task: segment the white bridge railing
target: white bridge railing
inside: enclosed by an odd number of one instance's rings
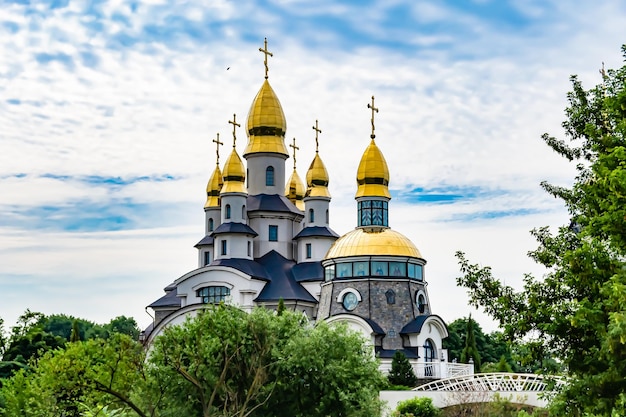
[[[437,379],[455,377],[468,376],[473,374],[473,364],[468,364],[434,361],[436,362],[419,362],[413,364],[413,369],[416,376],[420,379]]]
[[[471,392],[480,391],[517,392],[525,391],[528,392],[541,392],[564,383],[563,379],[558,377],[533,374],[499,373],[486,373],[484,374],[478,374],[450,377],[434,381],[420,386],[413,389],[415,391],[458,391]]]

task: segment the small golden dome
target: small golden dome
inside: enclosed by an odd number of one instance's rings
[[[418,258],[422,258],[421,254],[413,243],[406,237],[400,233],[389,228],[373,229],[368,229],[358,228],[340,237],[331,247],[323,259],[331,259],[343,257],[374,255],[405,256]]]
[[[389,178],[389,170],[385,159],[373,138],[362,156],[358,169],[357,178],[358,189],[355,198],[364,197],[382,197],[391,198],[388,188]]]
[[[304,197],[331,197],[328,187],[329,181],[329,176],[325,166],[320,157],[317,151],[306,175],[307,189]]]
[[[249,137],[248,143],[243,153],[244,157],[252,153],[259,153],[263,152],[278,153],[289,157],[284,141],[284,137],[286,130],[286,120],[279,100],[266,78],[263,84],[252,103],[248,116],[247,123],[247,133]]]
[[[305,187],[295,168],[287,183],[285,190],[285,194],[288,199],[300,210],[304,210],[304,204],[303,200],[305,191]]]
[[[234,148],[229,156],[225,164],[223,174],[223,185],[221,190],[221,194],[235,192],[246,193],[245,182],[245,169],[241,159]]]
[[[223,184],[223,180],[221,171],[218,164],[215,169],[209,180],[206,188],[207,198],[204,208],[220,207],[220,201],[219,197]]]

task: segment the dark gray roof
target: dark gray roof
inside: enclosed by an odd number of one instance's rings
[[[374,333],[378,335],[382,335],[385,334],[385,333],[382,328],[378,325],[378,323],[373,320],[372,319],[363,317],[363,318],[370,326],[374,332]]]
[[[284,196],[275,194],[272,195],[268,194],[260,194],[247,197],[246,206],[248,212],[257,211],[263,211],[286,212],[297,214],[303,217],[303,212],[296,208],[292,202]]]
[[[181,300],[177,296],[177,291],[175,287],[174,289],[169,291],[163,296],[149,305],[147,306],[152,308],[159,307],[181,307]]]
[[[333,237],[337,238],[340,236],[331,229],[327,227],[317,226],[311,226],[305,228],[297,234],[294,238],[294,240],[305,237]]]
[[[262,265],[255,261],[246,259],[238,259],[235,258],[231,259],[220,259],[212,261],[209,266],[224,266],[233,268],[245,273],[257,279],[268,281],[271,279],[263,265]]]
[[[255,301],[260,302],[279,301],[281,298],[286,301],[304,301],[317,303],[317,300],[295,280],[292,272],[295,262],[286,259],[276,251],[273,250],[255,261],[264,266],[271,279],[265,286]]]
[[[320,262],[307,262],[305,263],[300,263],[293,266],[292,271],[294,278],[297,282],[316,281],[320,281],[324,279],[324,270]]]
[[[420,333],[423,325],[429,317],[436,317],[443,321],[439,316],[435,315],[422,315],[417,317],[413,320],[404,326],[400,332],[400,334],[413,334]]]
[[[223,223],[216,229],[211,233],[211,237],[212,236],[229,233],[241,234],[245,234],[255,236],[259,236],[251,227],[246,224],[234,222],[226,222],[228,223]]]
[[[214,241],[214,238],[210,236],[205,236],[193,247],[197,247],[209,245],[213,245]]]

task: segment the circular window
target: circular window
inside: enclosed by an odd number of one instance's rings
[[[343,299],[343,306],[346,310],[351,311],[355,309],[358,304],[358,299],[355,293],[351,292],[347,292],[349,293],[346,293]]]

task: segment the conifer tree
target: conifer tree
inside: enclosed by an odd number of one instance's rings
[[[400,385],[410,387],[415,387],[418,381],[411,365],[405,354],[400,351],[396,351],[392,359],[391,369],[388,375],[388,380],[391,385]]]
[[[474,321],[470,315],[467,321],[466,334],[465,345],[463,350],[461,353],[461,362],[465,363],[469,363],[470,359],[474,362],[474,368],[475,372],[480,372],[481,364],[481,359],[480,354],[477,347],[474,332]]]
[[[72,329],[70,337],[70,342],[75,342],[80,341],[80,332],[78,322],[77,320],[74,320],[72,324]]]

